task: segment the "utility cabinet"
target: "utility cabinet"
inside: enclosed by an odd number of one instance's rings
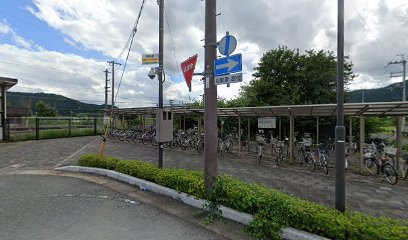
[[[161,109],[157,109],[156,112],[156,141],[159,142],[163,142],[172,141],[173,139],[173,112],[170,110]]]

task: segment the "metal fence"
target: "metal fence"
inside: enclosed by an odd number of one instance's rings
[[[69,137],[94,135],[97,134],[98,128],[103,123],[103,119],[97,118],[69,118],[57,117],[53,118],[37,117],[21,117],[17,118],[6,118],[6,131],[5,140],[9,141],[30,140],[35,140],[53,138]]]

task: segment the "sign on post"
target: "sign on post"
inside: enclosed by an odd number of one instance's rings
[[[233,74],[217,76],[215,76],[215,84],[217,85],[228,84],[233,83],[242,82],[242,73],[233,73]]]
[[[274,117],[258,117],[258,128],[276,128],[276,118]]]
[[[193,56],[181,63],[181,66],[182,70],[185,80],[190,92],[191,92],[191,83],[194,72],[195,67],[197,60],[198,56],[197,54]]]
[[[224,36],[218,44],[218,49],[221,54],[227,56],[231,54],[236,48],[237,44],[237,41],[235,37],[226,33],[229,35]]]
[[[159,63],[159,54],[143,54],[142,57],[142,63],[143,65],[150,64],[155,64]]]
[[[242,72],[242,55],[240,54],[235,54],[237,55],[232,55],[227,57],[215,59],[215,76],[227,75],[228,74],[238,72]]]

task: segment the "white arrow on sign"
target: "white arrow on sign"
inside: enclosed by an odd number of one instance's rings
[[[227,59],[228,62],[223,64],[218,65],[217,64],[216,69],[221,69],[228,68],[228,72],[229,71],[237,65],[240,63],[231,59]]]

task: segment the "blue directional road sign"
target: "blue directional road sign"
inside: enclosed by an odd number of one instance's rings
[[[215,76],[226,75],[231,74],[229,73],[241,72],[242,70],[242,55],[240,54],[235,54],[237,55],[232,55],[227,57],[221,58],[216,59],[214,65],[214,70]]]
[[[227,35],[222,38],[218,45],[218,49],[221,54],[227,56],[229,56],[235,49],[237,45],[237,41],[235,37],[227,33]]]

